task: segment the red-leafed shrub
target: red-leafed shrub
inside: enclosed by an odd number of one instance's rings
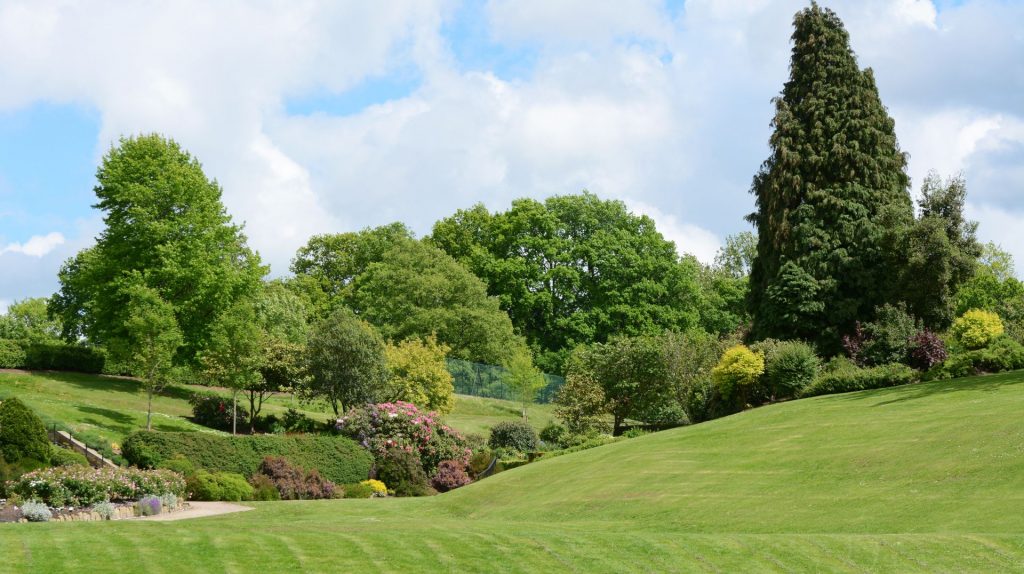
[[[335,484],[325,479],[314,469],[307,471],[299,467],[292,465],[283,457],[265,457],[259,468],[259,474],[265,475],[274,484],[283,500],[329,499],[333,497],[335,489]]]
[[[446,492],[469,484],[471,480],[465,469],[465,465],[458,461],[447,460],[440,463],[436,474],[432,480],[432,484],[435,489],[441,492]]]
[[[928,330],[923,330],[916,334],[910,341],[910,352],[911,366],[921,370],[927,370],[938,364],[942,363],[947,359],[948,355],[945,344],[941,338],[936,334]]]

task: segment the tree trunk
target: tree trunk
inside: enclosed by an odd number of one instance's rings
[[[152,431],[151,424],[152,406],[153,388],[149,386],[148,393],[148,397],[147,420],[147,431]]]
[[[232,424],[232,435],[237,435],[237,395],[238,391],[237,390],[233,390],[233,401]]]

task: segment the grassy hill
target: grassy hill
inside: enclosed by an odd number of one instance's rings
[[[1007,374],[808,399],[766,407],[696,426],[668,431],[527,465],[451,493],[427,499],[345,500],[253,504],[254,512],[184,522],[152,523],[136,522],[0,525],[1,568],[17,571],[232,572],[282,571],[737,572],[795,571],[1024,572],[1024,372]]]
[[[131,379],[80,374],[48,372],[44,373],[0,372],[0,399],[16,395],[41,416],[48,425],[55,423],[91,444],[102,445],[120,444],[123,437],[133,431],[145,428],[146,412],[146,394],[138,383]],[[453,427],[465,432],[486,434],[493,425],[502,420],[520,419],[520,405],[510,401],[456,395],[455,409],[446,419]],[[185,418],[191,416],[191,408],[187,401],[191,390],[210,391],[204,387],[183,386],[169,388],[153,400],[155,430],[217,432],[193,423]],[[264,405],[263,414],[282,414],[289,408],[295,408],[318,420],[329,419],[330,409],[325,405],[300,403],[289,395],[276,395]],[[528,411],[531,423],[539,430],[552,419],[553,405],[531,405]],[[240,396],[240,404],[246,404]]]

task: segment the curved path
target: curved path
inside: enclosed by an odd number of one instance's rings
[[[212,516],[252,510],[252,507],[226,502],[210,502],[192,501],[188,503],[189,508],[181,511],[139,518],[138,520],[157,521],[173,521]]]

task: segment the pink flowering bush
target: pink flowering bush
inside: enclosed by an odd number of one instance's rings
[[[398,401],[393,403],[372,404],[352,411],[337,421],[336,429],[341,433],[354,439],[371,452],[377,460],[381,460],[392,449],[400,449],[418,456],[428,478],[434,476],[441,461],[454,461],[465,467],[471,454],[465,438],[459,433],[441,422],[438,413],[422,411],[412,403]]]
[[[88,467],[74,466],[49,468],[24,474],[18,479],[7,483],[8,490],[16,493],[26,500],[38,500],[52,507],[81,507],[104,501],[135,501],[145,496],[161,496],[169,493],[183,498],[185,491],[185,480],[175,472],[167,470],[142,470],[134,468],[109,468],[95,469]]]

